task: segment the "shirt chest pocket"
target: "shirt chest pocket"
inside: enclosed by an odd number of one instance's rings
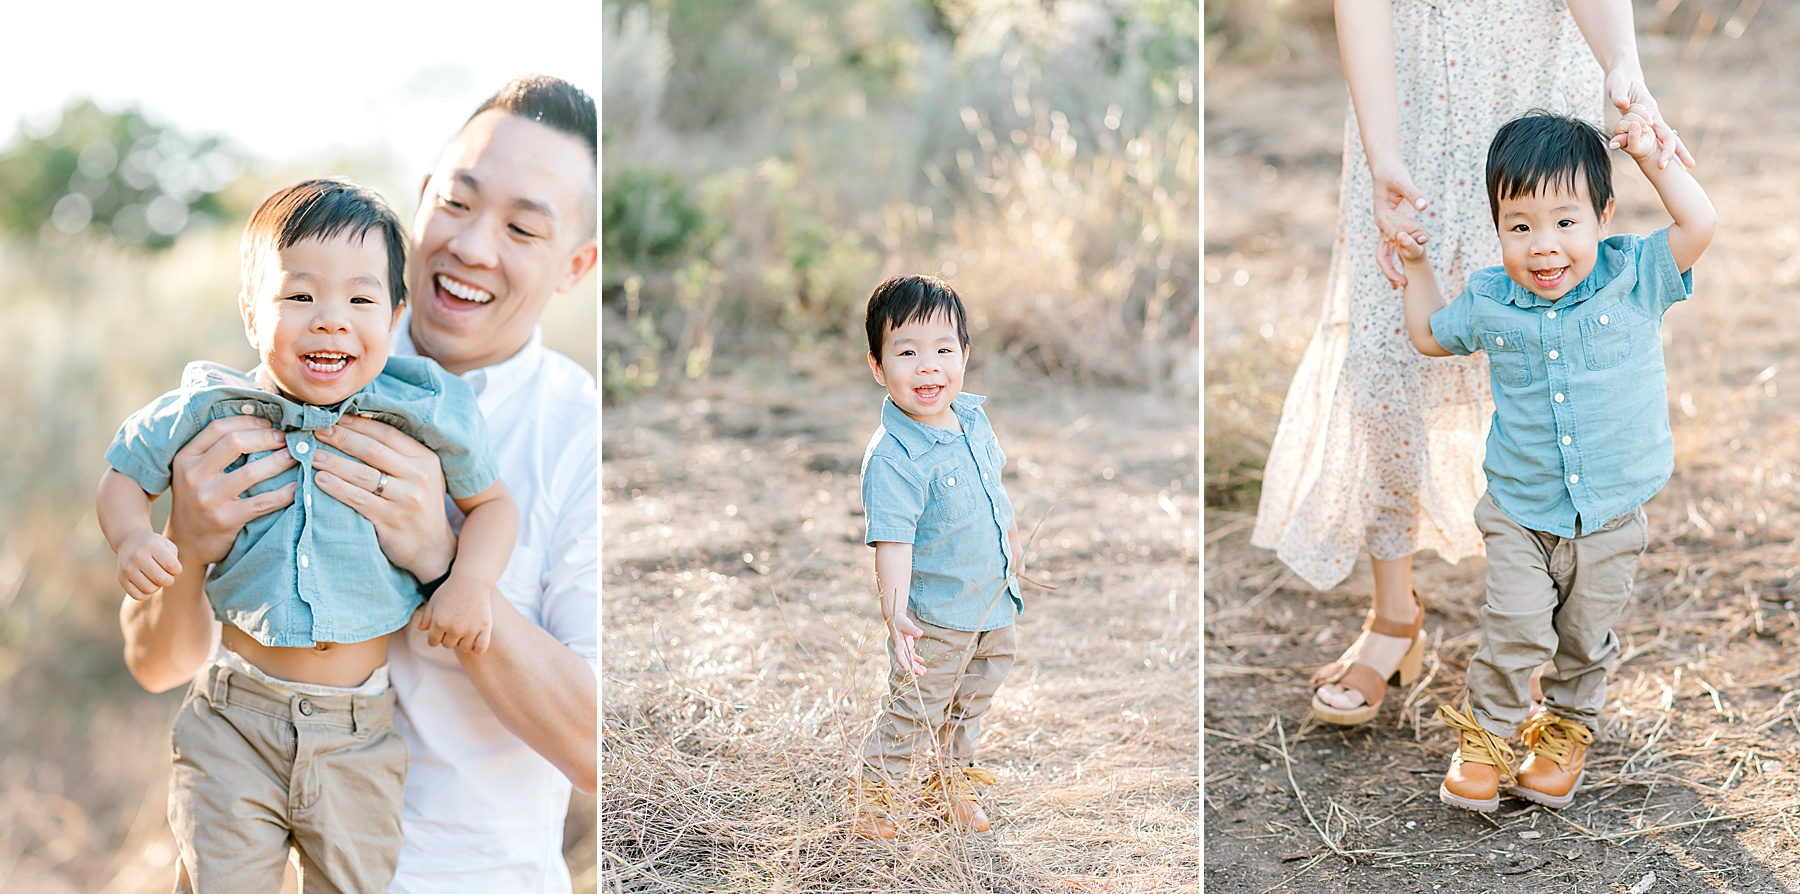
[[[958,523],[973,514],[976,504],[977,482],[970,480],[971,472],[959,468],[943,472],[932,479],[929,486],[930,505],[926,515],[946,524]]]
[[[1522,387],[1531,384],[1532,374],[1525,348],[1523,330],[1516,329],[1486,330],[1481,333],[1483,347],[1489,356],[1489,361],[1496,379],[1503,384],[1515,387]]]
[[[1586,366],[1592,370],[1602,370],[1618,365],[1630,356],[1632,348],[1631,319],[1622,307],[1615,304],[1579,320],[1580,335]]]

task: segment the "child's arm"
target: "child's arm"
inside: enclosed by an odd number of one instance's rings
[[[429,645],[456,649],[475,654],[485,654],[491,641],[492,609],[488,599],[509,560],[518,535],[519,519],[517,505],[503,481],[496,480],[490,487],[470,497],[455,501],[466,515],[449,577],[435,592],[428,603],[419,628],[430,630]]]
[[[156,595],[161,589],[174,583],[182,568],[177,556],[177,548],[172,542],[151,528],[150,510],[154,497],[143,490],[135,480],[108,467],[100,482],[97,495],[97,515],[102,532],[117,555],[119,583],[130,597],[141,600]]]
[[[1614,137],[1624,136],[1623,150],[1632,156],[1655,189],[1672,219],[1667,235],[1670,251],[1680,271],[1689,270],[1710,244],[1716,225],[1716,212],[1709,199],[1686,167],[1680,165],[1658,166],[1656,159],[1657,142],[1647,108],[1634,104],[1615,124]]]
[[[1443,348],[1431,330],[1430,319],[1435,312],[1446,305],[1426,254],[1422,239],[1415,239],[1410,232],[1402,232],[1392,241],[1403,264],[1407,279],[1404,289],[1404,314],[1407,333],[1413,346],[1420,354],[1436,357],[1450,356],[1451,352]]]
[[[924,674],[925,668],[916,648],[915,640],[925,632],[907,616],[905,610],[909,595],[912,566],[913,545],[906,543],[880,541],[875,544],[876,577],[881,611],[897,662],[902,669],[916,676]]]

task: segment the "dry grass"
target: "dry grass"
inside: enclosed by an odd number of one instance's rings
[[[763,364],[739,377],[608,410],[605,433],[605,653],[602,874],[609,891],[1008,892],[1197,890],[1196,609],[1195,429],[1184,400],[1108,391],[1058,389],[994,365],[973,371],[1010,458],[1008,487],[1025,529],[1048,512],[1028,560],[1061,588],[1027,593],[1019,662],[996,698],[981,739],[980,760],[1001,778],[985,800],[997,828],[993,840],[958,838],[921,813],[894,844],[849,839],[843,794],[885,685],[883,633],[869,591],[870,553],[861,543],[855,472],[879,404],[874,386],[840,373],[793,379]]]
[[[1454,699],[1477,642],[1483,563],[1419,565],[1433,631],[1424,678],[1396,691],[1374,725],[1349,731],[1315,725],[1306,709],[1306,676],[1349,641],[1368,602],[1366,567],[1328,594],[1313,593],[1247,540],[1258,476],[1289,374],[1310,336],[1330,243],[1344,92],[1332,59],[1264,66],[1220,65],[1209,71],[1207,281],[1206,804],[1209,890],[1624,891],[1654,872],[1657,890],[1786,891],[1800,885],[1800,704],[1795,571],[1800,568],[1799,423],[1786,295],[1800,282],[1800,194],[1767,174],[1800,165],[1796,59],[1785,48],[1800,31],[1800,17],[1789,6],[1727,2],[1638,3],[1640,30],[1653,87],[1702,162],[1695,172],[1721,212],[1721,233],[1696,272],[1696,298],[1670,312],[1664,324],[1677,474],[1647,507],[1653,540],[1640,568],[1634,605],[1616,627],[1625,651],[1611,678],[1603,731],[1582,798],[1562,812],[1506,802],[1492,819],[1445,809],[1431,795],[1454,743],[1430,711]],[[1641,175],[1621,169],[1619,230],[1644,233],[1666,221]]]

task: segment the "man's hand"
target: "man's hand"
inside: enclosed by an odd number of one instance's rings
[[[493,621],[488,588],[462,580],[452,575],[419,610],[419,630],[430,632],[426,640],[430,646],[448,648],[477,655],[484,654],[489,648]]]
[[[383,554],[395,565],[405,569],[423,582],[438,579],[449,568],[457,547],[444,508],[445,486],[441,464],[433,452],[390,425],[359,417],[345,416],[334,427],[319,432],[319,439],[355,459],[320,451],[314,456],[315,482],[323,492],[354,509],[374,525]]]
[[[163,588],[172,585],[182,570],[175,544],[167,538],[148,529],[141,529],[126,536],[120,543],[117,556],[119,584],[132,599],[143,600],[155,595]]]
[[[925,632],[902,611],[886,619],[886,627],[893,651],[900,668],[916,677],[925,674],[925,667],[916,647],[916,640]]]
[[[163,531],[189,561],[204,566],[225,558],[238,534],[249,520],[293,504],[295,484],[249,497],[240,496],[254,484],[268,480],[295,466],[286,449],[287,437],[269,425],[268,420],[251,416],[232,416],[212,422],[177,452],[170,466],[169,493],[169,524]],[[276,452],[227,473],[225,468],[244,456],[272,450]]]

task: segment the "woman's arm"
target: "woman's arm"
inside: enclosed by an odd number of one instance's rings
[[[1696,161],[1672,127],[1667,124],[1645,82],[1635,39],[1633,11],[1629,0],[1567,0],[1570,12],[1606,77],[1605,89],[1612,104],[1623,113],[1635,104],[1644,106],[1653,125],[1658,145],[1655,163],[1656,168],[1665,168],[1671,159],[1679,158],[1685,166],[1692,167]],[[1611,147],[1623,149],[1623,143],[1614,140]]]
[[[1374,224],[1390,240],[1409,217],[1399,212],[1423,210],[1429,202],[1413,183],[1399,147],[1399,110],[1394,64],[1394,48],[1391,0],[1335,0],[1335,10],[1340,54],[1368,166],[1373,180]],[[1406,275],[1395,265],[1388,239],[1378,243],[1377,262],[1395,287],[1406,285]],[[1421,242],[1426,236],[1422,228],[1411,233]]]

